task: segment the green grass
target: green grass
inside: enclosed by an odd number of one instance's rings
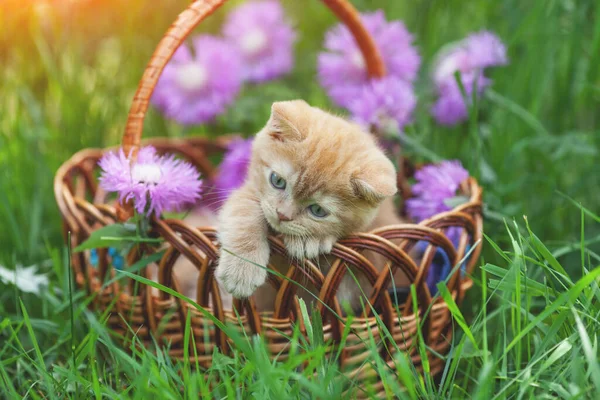
[[[394,369],[385,369],[375,353],[369,358],[391,392],[407,398],[595,398],[600,391],[600,370],[597,334],[600,330],[600,250],[600,167],[598,161],[600,88],[600,6],[593,0],[412,1],[354,0],[360,10],[383,8],[389,18],[401,18],[414,34],[425,63],[418,84],[419,108],[408,134],[411,140],[441,158],[459,158],[484,186],[486,240],[480,266],[474,273],[475,286],[461,308],[451,308],[455,314],[454,340],[443,375],[436,381],[417,375],[409,360],[399,355]],[[58,166],[78,149],[118,144],[128,108],[142,71],[158,40],[187,1],[113,1],[95,2],[67,23],[48,16],[46,32],[23,3],[9,1],[0,7],[0,204],[0,264],[8,267],[51,261],[40,268],[50,276],[50,288],[36,297],[0,283],[0,398],[197,398],[199,393],[210,398],[340,398],[343,390],[370,390],[344,378],[334,362],[323,357],[326,344],[297,335],[290,339],[297,352],[283,363],[272,364],[260,339],[234,336],[236,352],[231,356],[217,354],[210,370],[198,373],[189,362],[174,363],[163,350],[126,352],[109,337],[102,317],[88,312],[84,293],[70,290],[68,260],[52,190],[52,179]],[[315,60],[325,31],[335,19],[317,0],[285,1],[302,35],[297,47],[298,63],[291,77],[263,86],[245,88],[236,106],[212,125],[183,130],[151,110],[143,133],[148,136],[216,135],[228,132],[254,133],[265,122],[272,100],[300,97],[325,107],[331,107],[315,80]],[[427,72],[434,54],[442,45],[483,27],[495,31],[507,44],[511,64],[490,72],[495,84],[478,103],[477,118],[451,129],[436,126],[427,112],[433,99]],[[199,30],[215,31],[226,12],[220,11]],[[426,161],[428,155],[409,145],[408,152],[417,161]],[[317,337],[321,326],[307,314],[307,320]]]

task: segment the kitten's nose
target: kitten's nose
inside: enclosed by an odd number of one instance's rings
[[[291,220],[293,219],[284,214],[279,211],[277,211],[277,215],[280,222],[292,221]]]

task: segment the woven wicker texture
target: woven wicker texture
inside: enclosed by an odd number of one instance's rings
[[[318,309],[323,317],[324,339],[340,342],[346,319],[334,294],[349,265],[368,278],[374,287],[368,298],[394,340],[381,355],[391,364],[394,351],[405,351],[419,367],[421,360],[416,348],[417,324],[421,324],[423,339],[436,354],[446,354],[451,338],[451,316],[445,303],[440,298],[433,303],[425,281],[437,249],[442,249],[455,266],[464,258],[470,247],[472,252],[464,264],[467,274],[474,270],[481,248],[475,244],[482,238],[481,189],[474,179],[470,178],[461,185],[460,191],[470,199],[464,204],[420,223],[384,227],[372,232],[356,234],[337,243],[332,253],[336,260],[326,276],[310,260],[301,265],[291,262],[287,277],[295,281],[310,279],[319,294]],[[187,303],[164,292],[158,292],[133,281],[125,285],[110,280],[116,275],[107,249],[97,249],[97,265],[91,265],[89,252],[73,253],[72,262],[76,283],[94,296],[92,307],[100,312],[111,310],[108,322],[110,328],[126,338],[133,330],[142,342],[151,345],[153,336],[159,343],[169,344],[170,356],[182,359],[186,316],[191,312],[191,327],[200,365],[210,366],[213,349],[218,346],[225,353],[229,352],[228,339],[213,321]],[[197,302],[220,321],[231,322],[248,333],[261,333],[265,338],[273,356],[286,359],[289,339],[296,324],[302,325],[300,306],[295,294],[297,286],[276,276],[270,276],[269,282],[278,293],[271,312],[257,312],[254,299],[233,302],[242,324],[232,309],[224,309],[213,272],[218,260],[218,244],[214,227],[190,227],[180,220],[152,220],[152,234],[165,240],[164,255],[155,263],[158,283],[179,291],[172,267],[183,256],[199,269]],[[64,221],[64,233],[71,232],[71,247],[75,247],[87,239],[94,230],[123,219],[122,209],[115,199],[100,189],[97,183],[98,170],[97,163],[105,150],[89,149],[79,152],[61,166],[55,178],[55,196]],[[122,143],[126,151],[137,151],[141,143],[142,128],[150,97],[161,72],[176,49],[199,23],[217,9],[226,0],[200,0],[191,4],[179,17],[160,42],[142,78],[131,107]],[[374,316],[368,313],[352,321],[351,331],[339,360],[344,371],[363,380],[377,381],[376,372],[363,362],[370,354],[363,348],[371,335],[377,340],[385,340]],[[206,178],[214,177],[215,167],[209,160],[226,149],[229,138],[211,140],[197,138],[182,140],[155,139],[147,141],[161,152],[175,153],[193,163]],[[322,0],[350,29],[361,47],[370,76],[382,76],[386,71],[373,41],[362,25],[354,8],[344,0]],[[413,299],[409,296],[404,304],[396,305],[387,290],[391,284],[391,271],[403,271],[417,289],[418,314],[413,313]],[[452,275],[447,287],[459,304],[472,282],[459,272]],[[141,246],[129,254],[125,264],[129,266],[157,250]],[[376,252],[388,261],[381,273],[362,255],[366,251]],[[408,254],[419,241],[428,243],[420,260],[413,260]],[[431,373],[440,372],[444,361],[430,353],[429,358]],[[446,235],[446,230],[460,226],[460,237],[456,248]],[[271,239],[272,252],[285,256],[285,248],[278,238]],[[151,279],[150,268],[142,268],[139,274]],[[406,187],[406,176],[399,176],[402,187]]]

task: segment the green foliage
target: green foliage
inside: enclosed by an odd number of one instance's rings
[[[190,333],[191,316],[187,316],[184,341],[186,352],[182,362],[170,359],[165,348],[157,343],[149,349],[137,348],[135,332],[131,332],[131,354],[121,348],[106,326],[108,313],[98,316],[86,309],[88,301],[78,293],[72,302],[64,286],[41,294],[41,299],[31,295],[2,294],[2,307],[18,296],[19,308],[12,310],[0,309],[6,317],[0,324],[0,395],[9,398],[20,396],[55,398],[145,398],[152,395],[167,398],[192,398],[200,393],[210,398],[259,396],[263,398],[340,398],[344,393],[370,395],[370,384],[360,385],[341,371],[337,363],[339,352],[326,356],[332,343],[323,341],[323,327],[318,313],[313,313],[301,302],[301,315],[307,334],[301,335],[298,325],[292,332],[288,357],[277,362],[270,361],[268,348],[261,338],[245,336],[233,325],[224,325],[208,312],[188,298],[155,282],[137,275],[135,271],[152,260],[141,260],[140,265],[119,273],[111,282],[130,278],[163,291],[190,304],[227,333],[233,342],[232,353],[227,356],[214,351],[212,367],[201,371],[194,366],[197,354],[190,354],[188,345],[196,339]],[[388,394],[412,399],[421,398],[594,398],[600,387],[597,334],[600,330],[600,266],[594,267],[587,258],[582,265],[584,276],[575,281],[563,275],[552,276],[556,281],[554,288],[548,282],[548,269],[564,270],[553,251],[539,252],[541,244],[533,232],[521,233],[519,224],[507,232],[515,238],[513,251],[503,253],[499,265],[486,264],[474,278],[482,292],[479,304],[474,302],[465,311],[477,310],[468,323],[443,285],[439,285],[440,295],[451,305],[450,310],[457,322],[445,368],[440,378],[434,382],[427,374],[421,376],[404,353],[395,353],[391,369],[381,358],[381,341],[371,336],[365,341],[369,354],[365,362],[376,370],[383,381]],[[425,354],[428,348],[422,337],[417,343],[419,353]],[[342,337],[341,349],[352,332],[348,323]],[[380,330],[386,339],[392,339],[382,322],[378,321]],[[74,321],[73,327],[57,322],[66,319]],[[65,263],[65,259],[55,257],[55,263]],[[54,269],[66,271],[67,264]]]
[[[117,223],[108,225],[93,231],[88,239],[72,250],[78,252],[91,249],[112,247],[121,249],[135,243],[160,243],[161,239],[154,239],[142,236],[137,230],[135,224],[128,224]]]

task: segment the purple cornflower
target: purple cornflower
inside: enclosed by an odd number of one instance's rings
[[[132,165],[122,149],[117,152],[109,152],[104,155],[99,162],[102,173],[99,181],[102,188],[109,192],[118,192],[120,202],[133,200],[134,206],[138,213],[149,216],[153,214],[160,216],[163,211],[180,211],[184,205],[191,204],[199,199],[202,186],[199,173],[190,163],[177,159],[174,155],[166,156],[158,156],[155,148],[151,146],[140,148],[136,161]]]
[[[220,163],[219,171],[215,179],[215,186],[219,191],[219,193],[228,195],[234,190],[240,187],[246,178],[248,166],[250,162],[252,148],[253,138],[241,139],[233,140],[228,146],[228,148],[221,164]]]
[[[251,82],[262,82],[274,79],[291,71],[294,62],[293,45],[297,35],[285,18],[284,11],[279,1],[271,0],[260,1],[248,2],[239,6],[229,14],[223,28],[223,34],[233,44],[237,47],[243,58],[243,70],[244,78]]]
[[[437,122],[443,125],[454,125],[465,120],[468,116],[468,109],[463,97],[461,90],[453,76],[452,79],[438,85],[438,99],[433,106],[431,111]],[[467,97],[469,101],[472,99],[473,89],[476,89],[479,98],[485,89],[492,82],[485,77],[481,71],[473,71],[471,72],[461,73],[461,80]]]
[[[452,209],[448,204],[449,200],[456,196],[460,184],[469,176],[468,172],[464,169],[459,161],[451,161],[447,160],[435,165],[429,165],[422,168],[415,173],[415,179],[418,181],[412,187],[413,197],[406,201],[406,208],[410,217],[418,222],[431,217],[439,213]]]
[[[204,196],[204,203],[209,207],[213,209],[219,209],[233,191],[238,188],[244,183],[251,157],[253,138],[245,139],[240,138],[230,142],[227,150],[221,163],[216,177],[215,177],[211,191]]]
[[[184,125],[192,125],[208,122],[221,113],[234,101],[238,94],[242,84],[242,72],[241,57],[236,48],[227,41],[210,35],[199,35],[192,40],[194,55],[188,46],[184,44],[177,49],[173,57],[164,70],[156,86],[151,102],[168,117]]]
[[[355,121],[360,124],[367,127],[373,126],[380,131],[391,131],[395,132],[402,131],[403,127],[411,121],[411,116],[416,104],[416,97],[410,84],[394,76],[388,76],[383,78],[371,81],[363,86],[361,94],[357,97],[349,104],[348,108],[352,114]]]
[[[462,84],[469,99],[470,99],[475,88],[479,97],[492,81],[483,75],[484,68],[508,64],[506,48],[497,36],[487,31],[483,31],[470,35],[465,39],[443,51],[438,56],[433,77],[438,90],[439,98],[432,108],[432,113],[439,123],[445,125],[453,125],[466,119],[468,111],[459,86],[454,76],[455,72],[460,72]]]
[[[471,66],[474,68],[484,68],[502,65],[506,65],[508,62],[505,45],[498,36],[488,31],[481,31],[467,36],[465,45],[471,57]]]
[[[321,53],[318,58],[318,75],[320,83],[325,89],[334,102],[343,107],[348,107],[350,102],[361,94],[362,88],[369,80],[366,68],[366,63],[349,29],[344,24],[338,24],[326,33],[324,46],[326,51]],[[380,52],[389,75],[411,83],[415,80],[421,62],[419,54],[412,44],[413,38],[401,21],[387,21],[382,10],[360,15],[367,30],[372,36]]]

